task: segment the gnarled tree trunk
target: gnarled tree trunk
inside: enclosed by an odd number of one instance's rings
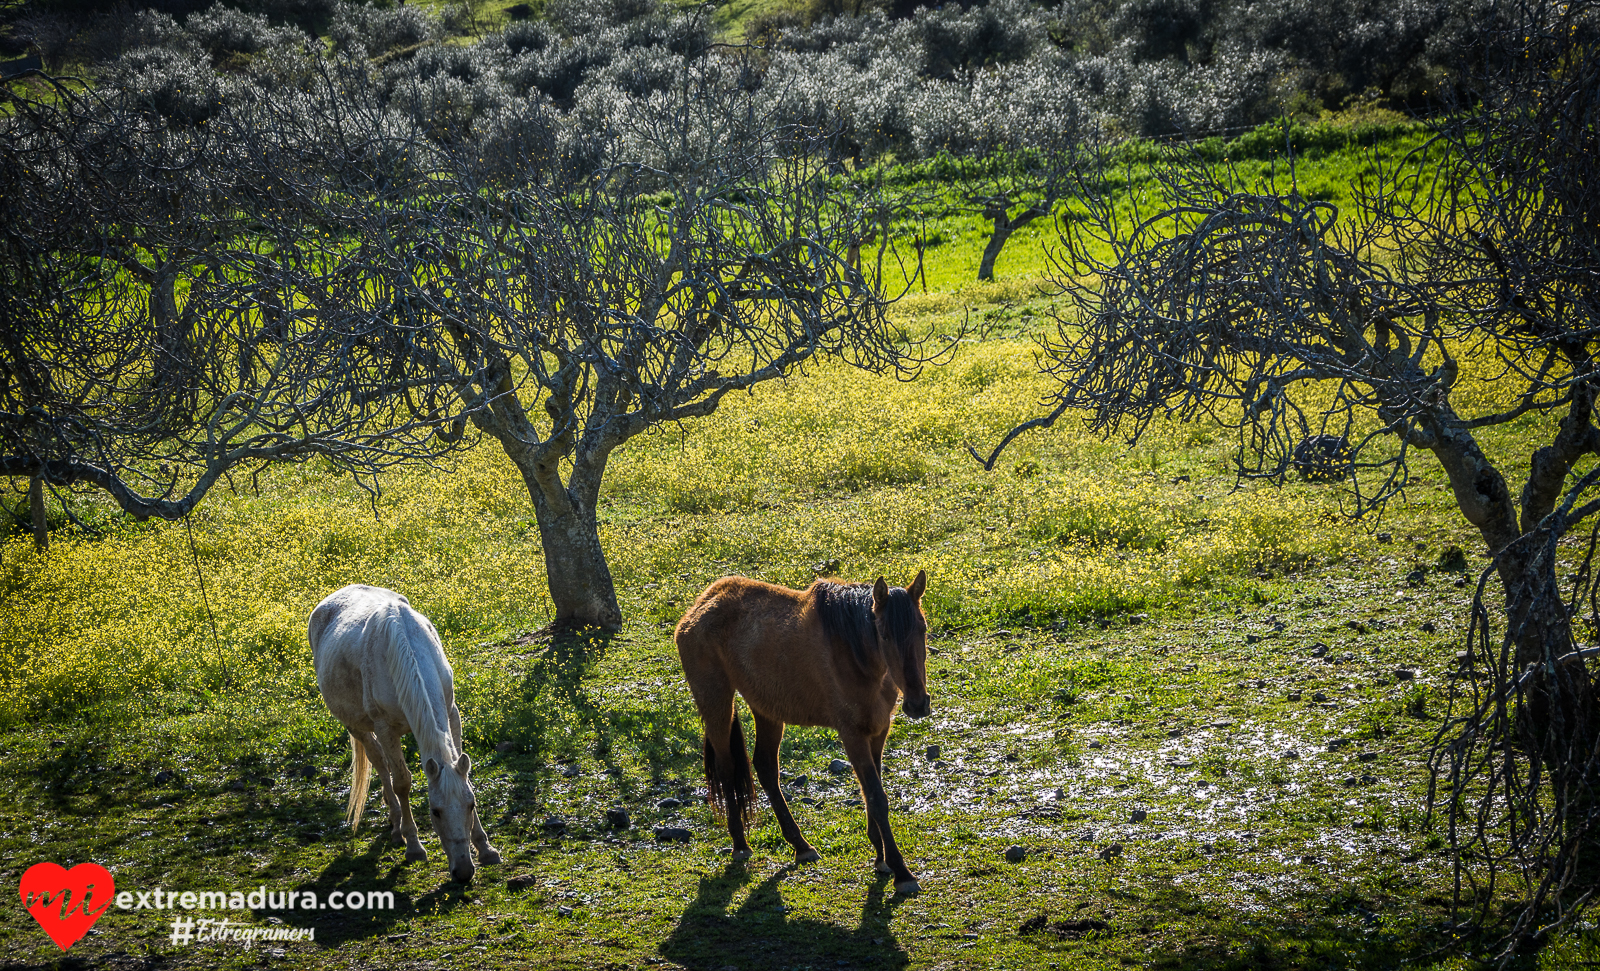
[[[621,614],[614,583],[598,534],[597,504],[604,459],[586,461],[581,455],[568,483],[563,484],[553,470],[519,466],[533,502],[545,560],[548,586],[556,613],[554,626],[597,626],[613,630],[621,625]]]
[[[567,510],[558,512],[540,491],[533,491],[533,498],[546,564],[548,585],[556,612],[555,625],[593,625],[612,629],[620,625],[621,617],[613,580],[599,540],[597,520],[593,508],[573,502]]]
[[[1554,557],[1539,555],[1552,539],[1544,530],[1535,530],[1513,547],[1499,552],[1496,558],[1496,570],[1505,593],[1507,634],[1515,650],[1506,675],[1521,679],[1525,702],[1519,717],[1519,731],[1529,756],[1542,763],[1559,778],[1570,772],[1592,772],[1592,750],[1600,740],[1597,722],[1600,706],[1588,670],[1577,654],[1570,613],[1559,585]]]
[[[983,252],[977,279],[981,281],[992,281],[994,276],[994,266],[998,256],[1011,235],[1045,213],[1038,205],[1026,209],[1013,218],[1005,207],[994,207],[983,214],[992,221],[993,227],[990,238]]]
[[[1510,667],[1517,677],[1525,676],[1526,704],[1519,724],[1528,753],[1552,766],[1570,763],[1571,746],[1593,735],[1597,700],[1583,665],[1570,657],[1575,648],[1571,619],[1558,582],[1551,535],[1546,522],[1577,452],[1564,462],[1554,453],[1579,423],[1566,422],[1555,446],[1538,452],[1522,497],[1520,523],[1517,505],[1504,478],[1469,433],[1451,426],[1459,423],[1453,411],[1441,406],[1441,418],[1429,430],[1431,448],[1446,472],[1462,515],[1479,530],[1492,557],[1505,599],[1507,634],[1515,648]],[[1581,427],[1588,428],[1586,407]]]

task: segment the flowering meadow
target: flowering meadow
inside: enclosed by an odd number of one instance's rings
[[[801,587],[820,574],[905,582],[921,568],[930,573],[929,609],[939,624],[1068,621],[1168,608],[1234,585],[1245,576],[1336,560],[1364,542],[1362,529],[1338,521],[1329,491],[1302,486],[1232,490],[1224,439],[1193,428],[1167,427],[1132,454],[1069,422],[1021,441],[995,473],[985,473],[966,452],[967,443],[985,447],[1027,416],[1044,389],[1026,342],[1003,340],[964,345],[953,361],[907,383],[824,363],[786,382],[733,399],[706,421],[661,429],[622,450],[612,461],[601,513],[603,541],[628,613],[671,624],[701,586],[731,572]],[[0,554],[1,724],[87,707],[162,704],[167,692],[302,692],[310,677],[304,620],[318,600],[341,585],[360,581],[401,590],[436,623],[453,655],[472,658],[473,645],[542,626],[551,614],[527,487],[498,448],[480,444],[445,468],[412,470],[389,477],[377,499],[315,464],[275,469],[220,493],[187,523],[115,523],[100,537],[60,531],[45,556],[22,534],[9,539]]]
[[[713,415],[639,435],[612,455],[600,503],[601,537],[625,615],[620,633],[551,639],[537,634],[553,617],[534,512],[523,480],[495,442],[477,442],[433,466],[394,470],[374,495],[317,461],[273,467],[215,488],[187,522],[132,522],[89,493],[52,501],[52,544],[42,553],[20,528],[0,541],[0,786],[0,878],[17,880],[32,861],[96,861],[114,871],[119,887],[389,889],[398,903],[389,913],[292,915],[317,936],[286,958],[293,967],[1084,968],[1475,967],[1447,952],[1452,872],[1427,801],[1426,751],[1450,704],[1473,572],[1488,565],[1434,463],[1417,460],[1407,489],[1376,517],[1351,522],[1340,483],[1239,481],[1231,470],[1238,443],[1223,421],[1158,419],[1134,446],[1070,417],[1016,439],[992,473],[976,462],[1053,390],[1035,358],[1051,307],[1041,234],[1016,239],[989,285],[937,268],[895,311],[912,333],[969,333],[950,358],[905,381],[824,361],[726,400]],[[670,636],[685,607],[715,577],[737,573],[800,588],[819,576],[904,583],[926,569],[933,717],[896,722],[884,761],[894,829],[925,891],[902,900],[874,879],[857,789],[828,765],[842,753],[831,730],[792,727],[783,741],[783,784],[800,825],[825,859],[798,868],[764,804],[751,834],[756,860],[731,864],[725,831],[701,800],[701,733]],[[481,817],[506,859],[466,887],[450,884],[432,832],[429,862],[407,865],[379,835],[386,815],[375,797],[360,833],[344,823],[350,747],[316,691],[304,625],[313,606],[335,588],[358,581],[397,589],[436,624],[453,667]],[[259,966],[255,952],[173,944],[155,916],[112,911],[73,955],[192,968]],[[0,952],[43,965],[61,956],[23,911],[0,912]],[[1498,365],[1462,349],[1469,364],[1452,394],[1466,412],[1499,400]],[[1526,454],[1544,419],[1532,416],[1483,435],[1496,454]],[[1595,956],[1581,932],[1557,940],[1535,964],[1558,969]],[[957,232],[929,258],[970,261],[983,239],[976,226]],[[1341,156],[1307,175],[1327,183],[1354,164]],[[688,844],[655,839],[657,825],[691,833]],[[420,775],[411,799],[425,821]]]

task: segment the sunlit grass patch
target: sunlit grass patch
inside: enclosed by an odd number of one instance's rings
[[[1171,429],[1161,455],[1127,452],[1072,421],[1019,442],[1005,472],[984,473],[966,452],[968,443],[986,446],[1033,412],[1048,386],[1033,368],[1031,344],[993,341],[964,347],[953,361],[910,383],[830,364],[730,400],[713,417],[639,438],[614,456],[602,502],[602,535],[626,610],[670,624],[709,580],[734,571],[800,587],[819,574],[905,583],[921,568],[930,572],[929,609],[940,624],[1000,619],[1059,620],[1163,608],[1242,572],[1285,569],[1342,556],[1361,535],[1330,517],[1329,491],[1305,487],[1227,496],[1223,442]],[[4,721],[132,698],[157,705],[164,692],[259,691],[272,696],[281,678],[302,686],[310,665],[303,620],[318,600],[346,582],[367,582],[402,590],[440,629],[453,656],[474,657],[478,643],[540,626],[551,617],[537,530],[523,480],[495,446],[483,444],[458,458],[453,471],[416,470],[391,476],[377,501],[315,464],[267,472],[260,493],[218,494],[192,518],[193,550],[184,523],[117,527],[98,539],[64,531],[43,557],[18,535],[0,551]],[[1166,474],[1180,468],[1213,485],[1173,484]]]
[[[521,482],[469,457],[456,476],[421,473],[398,476],[375,509],[349,483],[295,468],[270,477],[266,497],[217,495],[192,518],[193,547],[184,523],[115,530],[100,538],[62,533],[42,557],[20,536],[0,547],[0,655],[6,670],[0,720],[119,700],[157,702],[162,692],[266,692],[286,673],[298,682],[310,672],[305,619],[322,596],[349,582],[380,582],[404,591],[444,630],[456,635],[518,623],[545,598],[537,536],[518,530],[508,514],[527,511],[503,500]]]

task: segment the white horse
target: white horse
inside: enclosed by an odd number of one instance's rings
[[[353,755],[353,777],[347,815],[353,833],[359,825],[368,795],[369,765],[376,765],[391,820],[391,838],[396,845],[405,843],[407,861],[426,860],[409,802],[411,775],[400,737],[408,731],[415,736],[426,776],[434,829],[442,841],[452,877],[460,881],[470,881],[475,871],[468,841],[476,846],[480,864],[499,864],[501,854],[491,846],[477,815],[468,755],[463,751],[460,714],[453,698],[453,675],[433,625],[397,592],[364,585],[350,585],[330,595],[313,610],[307,628],[318,684],[328,709],[350,732]]]

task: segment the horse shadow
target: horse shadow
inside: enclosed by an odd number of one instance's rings
[[[751,881],[746,863],[731,863],[718,875],[702,876],[696,899],[686,908],[676,927],[659,947],[660,955],[693,971],[721,971],[728,968],[766,968],[779,965],[842,968],[901,969],[909,964],[909,956],[891,931],[891,917],[902,898],[896,898],[887,876],[879,876],[869,887],[856,928],[848,929],[821,919],[789,916],[780,891],[781,882],[796,869],[792,864],[764,879],[730,912],[729,907],[737,890]]]
[[[314,892],[320,907],[315,910],[257,910],[252,913],[258,922],[270,917],[297,927],[314,926],[316,944],[323,949],[334,949],[349,941],[368,940],[387,932],[398,922],[410,920],[418,913],[444,913],[463,904],[472,886],[450,881],[434,854],[427,862],[405,863],[401,847],[391,847],[386,831],[369,840],[364,852],[339,854],[318,875],[291,888],[297,893]],[[334,891],[386,892],[392,894],[393,907],[344,909],[330,907],[328,901]],[[418,897],[397,888],[408,867],[437,867],[442,884],[437,888]]]

